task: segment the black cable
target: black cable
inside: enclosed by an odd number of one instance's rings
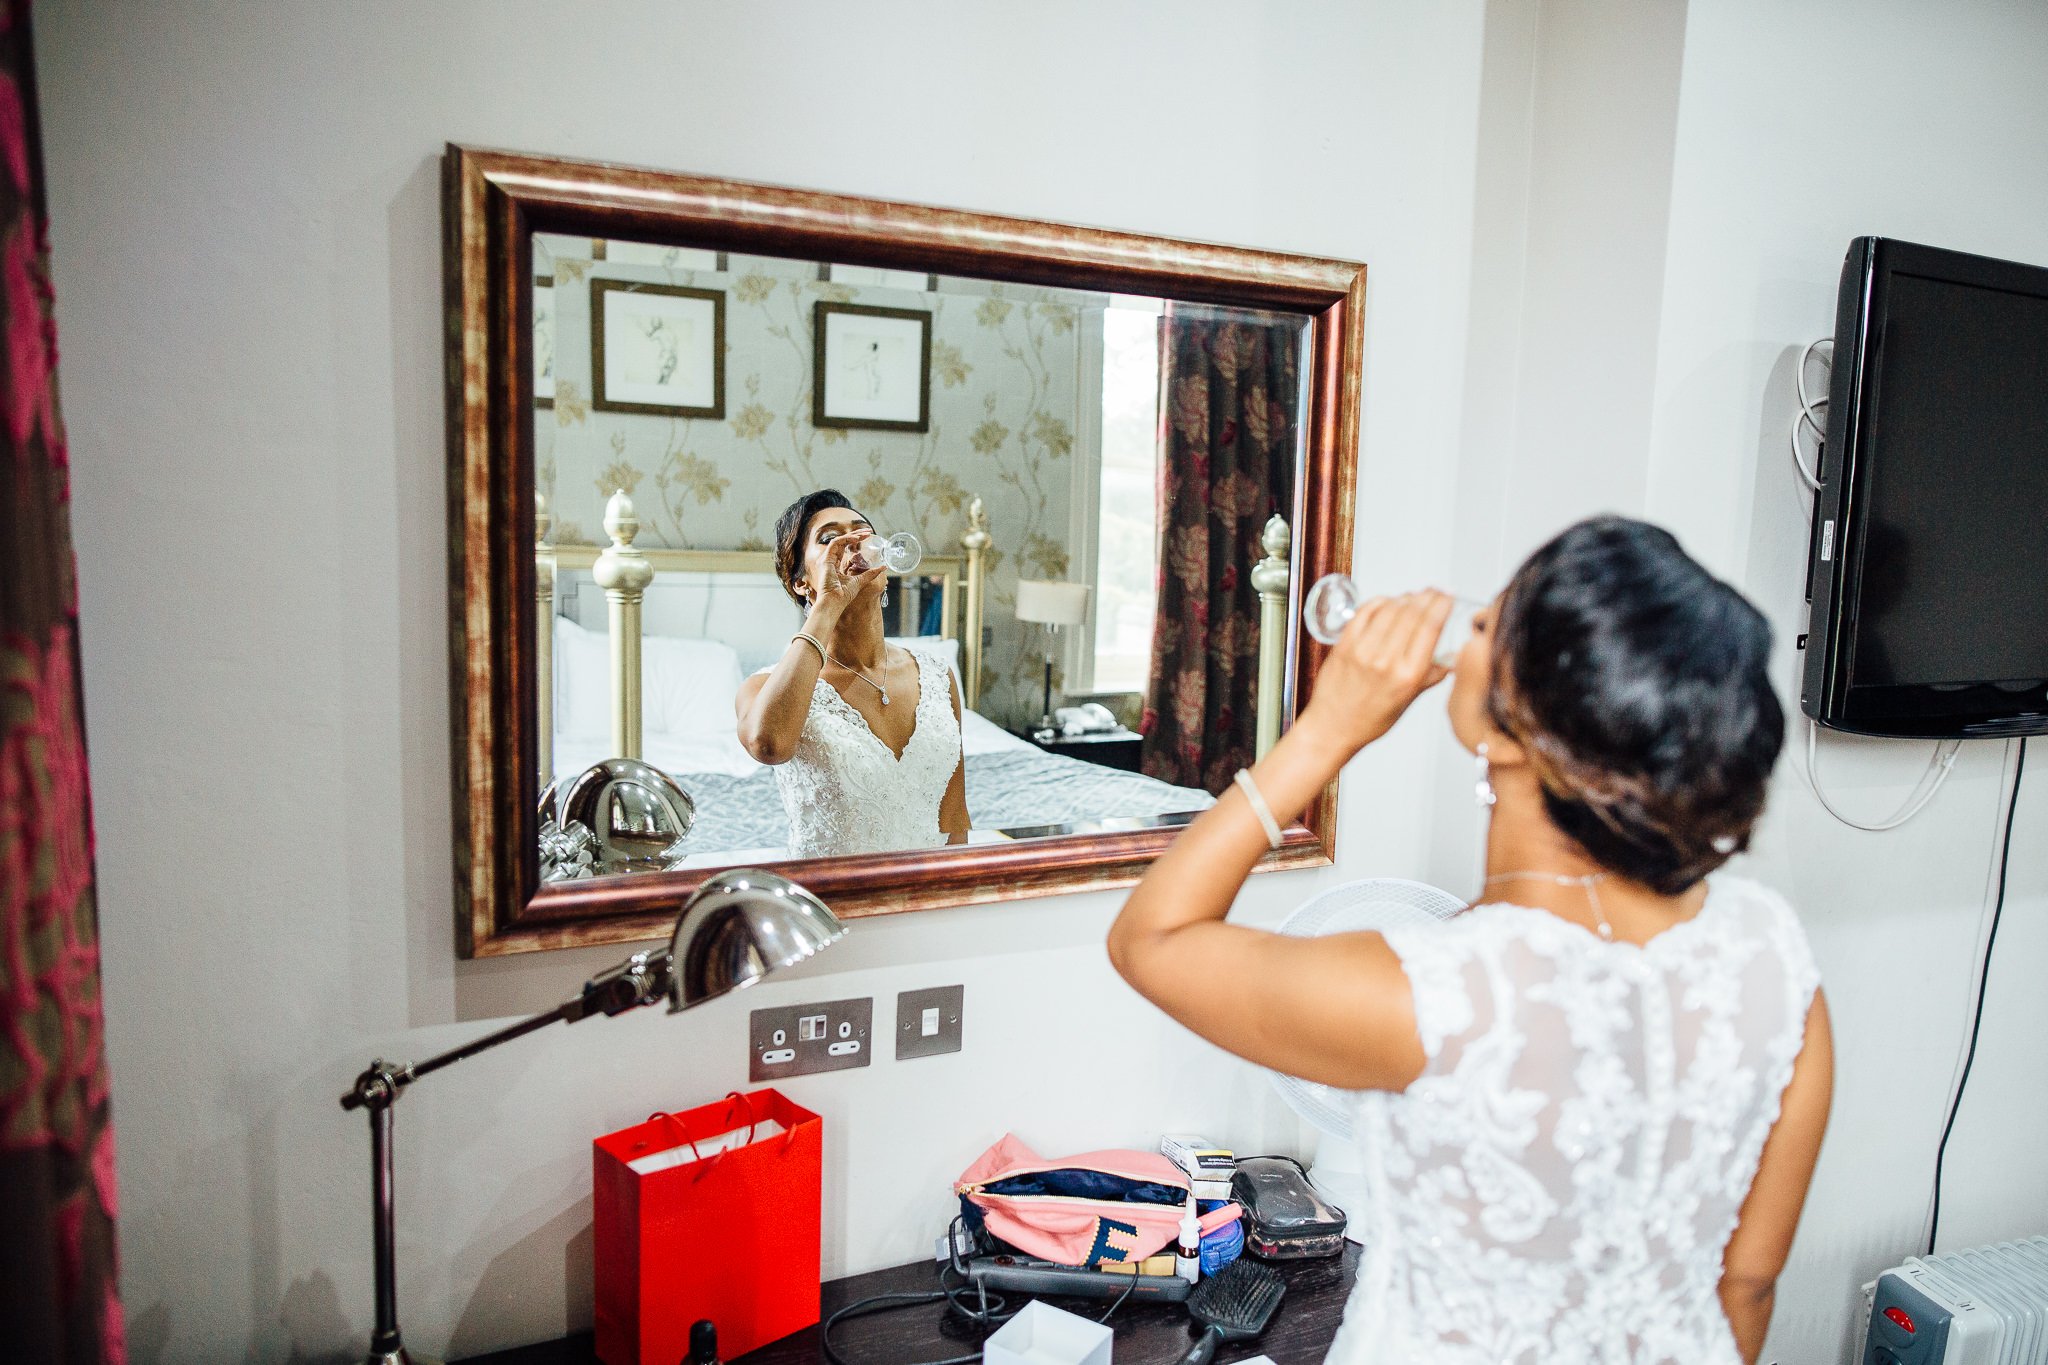
[[[820,1339],[827,1359],[835,1365],[848,1365],[831,1344],[831,1331],[840,1321],[889,1308],[933,1302],[950,1297],[952,1291],[942,1289],[934,1291],[910,1292],[881,1295],[858,1301],[835,1312],[824,1321]],[[925,1362],[924,1365],[969,1365],[982,1359],[982,1352],[978,1350],[971,1354],[947,1358],[941,1361]]]
[[[1139,1271],[1134,1267],[1131,1277],[1131,1282],[1103,1314],[1095,1320],[1099,1324],[1106,1324],[1111,1316],[1117,1311],[1130,1296],[1136,1287]]]
[[[939,1270],[941,1288],[933,1291],[908,1291],[874,1296],[849,1304],[830,1315],[823,1323],[819,1340],[830,1365],[850,1365],[832,1346],[831,1331],[840,1321],[890,1309],[946,1300],[952,1311],[974,1325],[986,1328],[997,1326],[1016,1315],[1003,1295],[989,1293],[986,1286],[977,1281],[970,1285],[960,1267],[956,1231],[964,1220],[956,1217],[948,1232],[950,1263]],[[978,1350],[970,1354],[928,1362],[919,1365],[972,1365],[982,1359],[983,1353]],[[961,1284],[949,1286],[945,1279],[949,1270],[962,1274]],[[963,1297],[971,1287],[977,1292],[975,1301]]]
[[[1986,938],[1973,1018],[1961,1074],[1945,1122],[1937,1152],[1926,1256],[1934,1255],[1939,1221],[1943,1169],[1946,1151],[1960,1108],[1977,1049],[1992,958],[2006,892],[2013,827],[2026,754],[2026,740],[2021,738],[1999,856],[1994,904]]]
[[[953,1230],[964,1220],[956,1218],[948,1234],[951,1265],[940,1267],[941,1288],[933,1291],[908,1291],[874,1296],[855,1302],[834,1312],[822,1323],[820,1342],[830,1365],[850,1365],[831,1344],[831,1332],[840,1321],[894,1308],[946,1300],[952,1311],[973,1324],[986,1328],[1000,1325],[1021,1310],[1010,1309],[1004,1295],[991,1293],[977,1281],[971,1286],[978,1291],[978,1307],[963,1297],[970,1287],[969,1282],[948,1286],[945,1279],[948,1270],[959,1271],[958,1243]],[[1135,1272],[1130,1283],[1096,1322],[1107,1323],[1138,1286]],[[982,1360],[983,1352],[977,1352],[919,1365],[971,1365]]]

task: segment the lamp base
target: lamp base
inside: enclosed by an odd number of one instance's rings
[[[366,1365],[445,1365],[438,1357],[431,1357],[409,1352],[405,1346],[401,1345],[387,1351],[379,1351],[373,1348],[366,1358]]]

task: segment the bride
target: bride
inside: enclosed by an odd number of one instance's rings
[[[940,656],[891,644],[884,639],[881,610],[887,568],[862,568],[859,551],[874,529],[837,489],[821,489],[800,499],[783,512],[776,525],[776,564],[783,586],[803,612],[803,625],[777,663],[742,682],[736,701],[739,740],[756,761],[773,767],[790,827],[793,856],[817,857],[966,843],[968,828],[959,697],[948,665]]]

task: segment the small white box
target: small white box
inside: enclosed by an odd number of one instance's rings
[[[1033,1299],[982,1346],[985,1365],[1111,1365],[1113,1331],[1108,1327]]]

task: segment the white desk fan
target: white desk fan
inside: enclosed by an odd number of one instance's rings
[[[1394,878],[1368,878],[1334,887],[1297,908],[1279,927],[1278,933],[1301,937],[1384,929],[1448,919],[1467,907],[1465,901],[1429,884]],[[1324,1135],[1309,1175],[1312,1183],[1347,1215],[1347,1237],[1363,1242],[1365,1196],[1364,1175],[1352,1130],[1357,1093],[1271,1071],[1272,1084],[1291,1109]]]

